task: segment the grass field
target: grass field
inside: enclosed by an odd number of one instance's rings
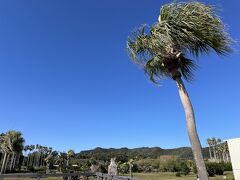
[[[138,179],[141,180],[196,180],[196,175],[191,174],[186,176],[182,175],[181,177],[177,177],[176,178],[175,173],[166,172],[162,172],[160,173],[134,173],[133,176]],[[227,180],[233,180],[233,176],[232,172],[225,172],[224,175],[225,176],[227,177]],[[223,180],[223,176],[217,176],[215,177],[211,177],[210,180]]]
[[[139,180],[196,180],[196,175],[192,174],[185,176],[184,175],[180,177],[176,177],[175,174],[176,173],[165,172],[161,172],[159,173],[135,173],[134,172],[133,177]],[[233,176],[232,172],[225,172],[224,175],[225,176],[227,177],[227,180],[233,180]],[[50,178],[41,178],[41,180],[62,180],[62,177],[52,177]],[[223,180],[223,176],[217,176],[215,177],[211,177],[210,180]],[[25,179],[3,179],[6,180],[35,180],[32,178],[27,178],[29,179],[23,178]]]

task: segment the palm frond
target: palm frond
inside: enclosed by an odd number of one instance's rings
[[[171,76],[167,69],[166,69],[162,63],[162,61],[156,57],[146,62],[146,64],[144,66],[145,73],[149,75],[151,81],[157,84],[158,82],[158,80],[162,79],[164,77],[168,77],[170,78]]]
[[[226,32],[225,27],[223,23],[220,18],[216,15],[216,11],[214,7],[206,5],[202,3],[193,1],[193,2],[172,3],[163,6],[160,12],[159,21],[157,25],[159,29],[163,29],[160,27],[165,26],[167,30],[168,35],[170,36],[176,47],[185,53],[190,53],[195,56],[197,56],[202,53],[210,53],[213,49],[218,55],[223,55],[227,54],[232,51],[230,46],[233,41],[230,37]]]
[[[196,62],[195,64],[194,61],[183,56],[181,56],[179,62],[179,68],[184,78],[185,79],[190,82],[193,81],[194,77],[193,71],[194,72],[197,68]]]
[[[186,80],[191,81],[193,78],[193,73],[197,66],[195,62],[187,58],[187,55],[191,55],[198,57],[200,54],[207,53],[214,51],[219,55],[226,55],[232,51],[231,46],[233,41],[227,33],[224,25],[220,18],[216,14],[215,9],[211,6],[206,5],[198,2],[193,1],[191,2],[175,2],[162,6],[158,20],[153,26],[149,27],[145,25],[135,30],[128,39],[127,44],[127,50],[130,57],[135,63],[140,64],[153,82],[158,82],[158,80],[164,77],[171,77],[171,68],[168,66],[173,66],[178,69]]]

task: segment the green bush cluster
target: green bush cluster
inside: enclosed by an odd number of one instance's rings
[[[206,166],[208,174],[210,177],[217,175],[223,175],[224,171],[224,166],[223,168],[222,164],[218,163],[206,163]]]
[[[212,177],[216,175],[223,175],[224,173],[224,171],[232,171],[232,168],[231,163],[227,163],[221,162],[222,163],[212,162],[206,162],[205,165],[206,163],[206,167],[209,177]],[[197,170],[195,165],[193,169],[194,173],[197,173]]]
[[[134,173],[135,172],[179,172],[181,176],[182,175],[188,175],[191,170],[191,168],[188,162],[188,161],[179,160],[174,157],[163,157],[165,158],[151,159],[149,158],[136,161],[135,164],[134,168],[132,169]]]
[[[176,166],[176,169],[175,170],[179,173],[181,174],[179,175],[185,175],[185,176],[189,174],[191,170],[186,161],[181,161],[183,162],[178,162]]]
[[[232,164],[229,162],[225,163],[222,163],[224,167],[224,171],[232,171]]]

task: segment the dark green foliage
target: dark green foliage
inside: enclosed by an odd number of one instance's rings
[[[216,175],[223,175],[223,174],[226,168],[227,171],[228,167],[230,171],[231,170],[229,166],[229,163],[225,163],[209,162],[204,163],[206,164],[206,166],[209,177],[212,177]],[[195,167],[194,165],[193,172],[196,173],[197,173],[196,165]]]
[[[102,164],[100,164],[99,167],[99,172],[103,173],[107,173],[107,167]]]
[[[118,164],[118,171],[123,174],[125,174],[129,173],[129,164],[125,162],[126,163]]]
[[[153,82],[155,82],[164,77],[172,77],[171,70],[177,68],[186,80],[192,80],[193,76],[193,72],[196,68],[195,62],[185,56],[190,55],[197,57],[199,54],[206,53],[213,51],[220,55],[224,55],[232,51],[230,47],[232,41],[228,34],[226,33],[224,25],[218,16],[217,16],[213,7],[194,1],[187,2],[177,2],[164,5],[161,9],[158,22],[149,28],[145,25],[134,31],[127,41],[127,50],[130,57],[135,63],[140,64]]]
[[[151,159],[149,158],[136,161],[135,162],[137,172],[178,172],[182,175],[186,175],[189,174],[189,173],[191,169],[190,169],[188,161],[184,160],[180,160],[173,156],[165,156],[155,159]]]
[[[215,163],[214,164],[210,163],[212,164],[206,163],[206,167],[208,174],[209,177],[212,177],[216,175],[216,167],[217,167]]]
[[[181,161],[177,163],[176,166],[176,171],[180,173],[181,174],[185,175],[185,176],[189,174],[191,170],[186,161]]]
[[[224,166],[222,166],[221,162],[219,165],[218,163],[215,167],[215,171],[216,175],[223,175],[224,171]]]
[[[118,154],[116,157],[116,161],[119,162],[127,162],[128,160],[128,156],[124,154],[122,155]]]
[[[232,164],[229,162],[225,163],[222,163],[223,167],[224,167],[224,171],[232,171]]]
[[[180,172],[176,172],[175,176],[176,174],[176,177],[181,177],[181,173]]]

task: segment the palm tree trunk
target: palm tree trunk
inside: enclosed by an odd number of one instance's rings
[[[216,150],[216,162],[219,162],[219,153],[217,149]]]
[[[0,151],[0,156],[1,156],[0,160],[0,164],[2,164],[4,154],[2,154],[4,153]]]
[[[209,144],[209,149],[210,159],[212,159],[211,146]]]
[[[230,162],[230,158],[229,153],[228,151],[226,155],[227,162]]]
[[[214,144],[213,148],[215,163],[217,161],[216,150],[216,146]]]
[[[226,161],[225,156],[225,152],[222,152],[222,160],[225,164]]]
[[[8,170],[9,162],[9,160],[10,154],[7,154],[7,156],[5,166],[3,172],[4,173]]]
[[[13,165],[15,154],[13,152],[11,156],[10,169],[10,173],[12,171]]]
[[[42,157],[43,155],[41,151],[40,154],[40,158],[39,162],[40,160],[39,164],[40,162],[40,168],[42,165]]]
[[[204,165],[204,161],[202,153],[200,141],[198,136],[196,128],[195,119],[193,108],[189,97],[184,85],[183,81],[182,81],[181,77],[176,77],[176,79],[175,79],[177,84],[180,97],[182,104],[184,108],[186,119],[188,133],[191,145],[192,145],[192,149],[198,172],[198,176],[200,180],[208,180],[208,177],[205,164]]]
[[[6,161],[7,157],[7,153],[5,151],[4,156],[1,169],[1,173],[0,174],[3,174],[4,172]]]
[[[16,170],[18,166],[19,162],[19,157],[20,159],[19,155],[20,156],[19,154],[15,154],[14,162],[13,165],[13,169]]]

